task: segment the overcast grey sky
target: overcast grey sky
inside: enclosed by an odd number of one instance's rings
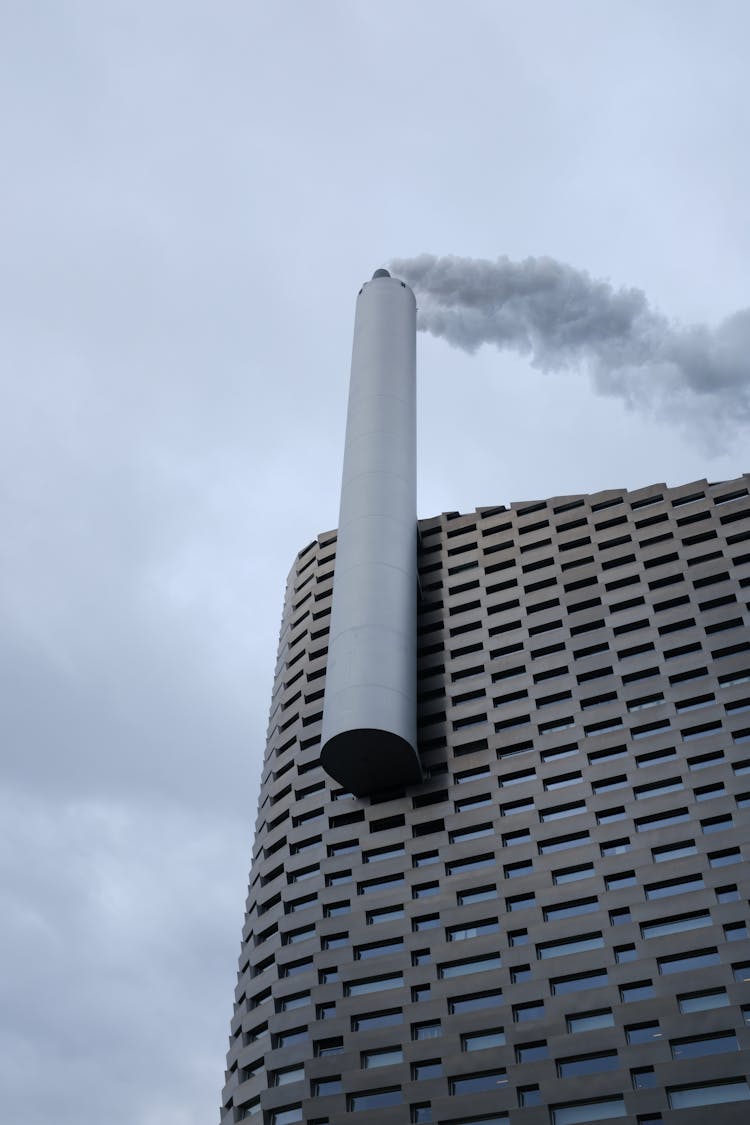
[[[618,286],[641,288],[657,315],[684,325],[715,325],[750,303],[750,103],[747,74],[750,9],[744,0],[523,0],[315,0],[199,3],[194,0],[0,0],[0,715],[2,743],[0,933],[0,1113],[18,1125],[203,1125],[217,1120],[262,750],[285,577],[297,550],[335,524],[355,295],[376,266],[425,252],[480,258],[548,256]],[[630,410],[622,394],[597,394],[584,369],[543,374],[518,354],[484,346],[471,356],[425,334],[420,339],[420,514],[664,480],[724,479],[748,469],[748,429],[720,425],[699,435],[669,398]]]

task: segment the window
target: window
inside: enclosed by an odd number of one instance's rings
[[[274,1111],[271,1116],[271,1121],[272,1125],[293,1125],[295,1123],[303,1121],[301,1105],[282,1108]]]
[[[552,872],[552,877],[554,885],[562,885],[566,883],[572,882],[591,877],[595,874],[593,863],[584,863],[569,868],[561,869]]]
[[[557,956],[572,954],[603,947],[604,941],[601,933],[591,933],[565,939],[536,944],[536,951],[538,959],[545,959]]]
[[[484,854],[460,860],[453,861],[446,864],[446,872],[448,875],[459,874],[495,864],[495,858],[494,853],[484,853]]]
[[[378,943],[372,943],[365,945],[354,947],[354,960],[360,960],[367,959],[392,953],[402,948],[404,943],[402,938],[395,938],[384,942]]]
[[[671,861],[685,856],[697,854],[697,848],[694,840],[687,840],[679,842],[661,846],[651,849],[653,861],[658,862]]]
[[[505,878],[514,878],[528,875],[533,869],[533,865],[531,860],[524,860],[511,864],[504,865],[503,872]]]
[[[518,1088],[518,1104],[522,1107],[537,1106],[542,1104],[540,1090],[538,1085],[531,1085],[529,1086],[522,1086]]]
[[[415,918],[412,921],[412,930],[415,932],[421,932],[439,927],[440,923],[440,918],[438,914],[432,914]]]
[[[708,854],[709,863],[712,868],[724,866],[741,861],[741,857],[740,848],[734,847]]]
[[[665,975],[677,972],[692,970],[719,963],[720,959],[716,948],[707,949],[657,958],[657,964],[660,974]]]
[[[637,885],[637,880],[634,871],[626,871],[610,875],[605,878],[605,883],[607,890],[613,890]]]
[[[298,1027],[276,1035],[274,1038],[274,1046],[277,1048],[282,1048],[292,1044],[304,1042],[308,1039],[308,1031],[307,1027]]]
[[[559,1077],[584,1076],[617,1069],[619,1065],[617,1050],[610,1050],[601,1052],[557,1059],[557,1069]]]
[[[588,1122],[595,1122],[627,1116],[623,1096],[616,1096],[600,1099],[555,1104],[550,1108],[552,1125],[577,1125]]]
[[[635,827],[637,832],[641,832],[682,822],[690,819],[690,814],[688,809],[684,807],[667,812],[656,813],[649,816],[635,819]]]
[[[684,1108],[750,1100],[750,1088],[746,1079],[742,1078],[730,1078],[704,1084],[690,1084],[667,1087],[666,1091],[670,1108]]]
[[[670,1048],[674,1059],[689,1059],[709,1055],[729,1053],[740,1050],[736,1034],[732,1029],[701,1036],[697,1035],[670,1040]]]
[[[304,1079],[304,1065],[294,1065],[277,1070],[272,1072],[272,1084],[275,1086],[281,1086],[293,1083]]]
[[[713,988],[711,989],[703,989],[698,992],[683,992],[677,999],[677,1004],[681,1012],[686,1015],[694,1011],[707,1011],[713,1008],[723,1008],[728,1007],[730,1000],[725,988]]]
[[[575,847],[590,840],[590,833],[586,830],[551,838],[538,844],[539,853],[543,855],[549,854]]]
[[[587,972],[566,976],[551,979],[550,984],[553,995],[563,995],[591,988],[607,986],[607,974],[605,969],[595,969]]]
[[[723,926],[725,941],[734,941],[744,939],[748,937],[748,931],[747,924],[743,921],[728,923]]]
[[[570,1014],[566,1016],[567,1031],[573,1033],[599,1029],[607,1027],[614,1026],[614,1017],[611,1008],[604,1008],[582,1013]]]
[[[633,943],[614,947],[615,959],[618,964],[631,962],[637,960],[637,950]]]
[[[423,898],[438,894],[440,889],[439,884],[436,880],[432,882],[426,883],[414,886],[412,890],[412,897],[415,899]]]
[[[440,1020],[430,1020],[417,1023],[411,1024],[411,1036],[413,1040],[422,1040],[438,1038],[442,1035],[442,1026]]]
[[[439,1058],[434,1060],[422,1060],[411,1065],[411,1076],[413,1080],[423,1080],[441,1076],[443,1072],[442,1069],[442,1062]]]
[[[494,953],[486,956],[445,963],[438,966],[438,974],[441,979],[452,979],[456,977],[473,973],[487,971],[499,968],[501,964],[500,954]]]
[[[627,852],[631,850],[632,846],[629,837],[624,837],[600,844],[600,852],[602,856],[625,854]]]
[[[634,1068],[630,1071],[632,1085],[634,1089],[656,1088],[656,1078],[654,1068],[650,1066]],[[639,1116],[638,1121],[642,1120]]]
[[[523,829],[509,833],[503,833],[501,839],[504,847],[515,846],[531,840],[531,833],[528,827]]]
[[[542,823],[548,822],[569,817],[585,811],[586,807],[585,801],[580,800],[540,810],[539,814],[539,818]]]
[[[430,1103],[415,1103],[410,1106],[410,1121],[419,1125],[423,1123],[431,1123],[433,1120],[431,1107]]]
[[[351,1112],[378,1109],[390,1106],[402,1104],[403,1100],[401,1089],[396,1087],[349,1095],[347,1099],[347,1109]]]
[[[485,886],[468,890],[457,892],[457,900],[459,905],[468,905],[479,902],[497,899],[497,891],[495,886]]]
[[[653,1042],[661,1038],[661,1033],[658,1021],[653,1020],[627,1026],[625,1028],[626,1041],[630,1044],[641,1044]]]
[[[379,976],[367,976],[359,981],[347,981],[344,985],[345,996],[367,996],[367,992],[378,992],[393,988],[401,988],[404,984],[404,976],[400,973],[392,973],[391,975]]]
[[[647,885],[644,888],[646,899],[650,901],[703,888],[705,883],[701,875],[694,874]]]
[[[503,1027],[471,1033],[466,1033],[461,1035],[461,1046],[463,1051],[469,1052],[502,1046],[506,1043],[506,1039]]]
[[[313,1080],[312,1084],[312,1092],[313,1096],[323,1096],[330,1095],[342,1092],[342,1088],[341,1076],[327,1076]]]
[[[404,883],[404,878],[403,874],[392,875],[365,881],[358,883],[357,890],[359,895],[365,895],[371,893],[375,893],[390,888],[398,886]],[[351,875],[351,871],[346,874]]]
[[[356,1031],[400,1025],[403,1021],[403,1015],[401,1009],[391,1009],[352,1017],[352,1030]]]
[[[619,990],[622,1002],[630,1002],[653,997],[655,992],[652,982],[649,980],[642,980],[621,985]]]
[[[449,941],[451,942],[473,938],[482,934],[489,933],[498,932],[500,927],[497,919],[484,919],[473,922],[468,925],[449,927],[446,932]]]
[[[506,909],[510,912],[531,907],[535,904],[535,895],[533,892],[520,895],[513,896],[505,899]]]
[[[315,1057],[326,1057],[344,1052],[343,1051],[343,1040],[340,1036],[316,1041],[314,1045],[315,1053]]]
[[[405,910],[403,906],[395,906],[391,907],[376,909],[367,912],[367,924],[377,924],[388,921],[401,919],[405,917]]]
[[[523,1003],[513,1005],[512,1010],[514,1022],[529,1022],[543,1018],[544,1012],[544,1002],[539,1000]]]
[[[598,900],[594,895],[579,899],[570,901],[543,908],[543,914],[545,921],[553,921],[595,912],[599,908]]]
[[[501,1005],[502,1001],[502,990],[497,989],[448,999],[450,1013],[456,1013],[480,1010]]]
[[[549,1052],[546,1040],[538,1040],[540,1041],[516,1045],[515,1050],[516,1061],[519,1063],[529,1062],[549,1058]]]
[[[502,1067],[496,1070],[480,1072],[468,1075],[463,1075],[449,1078],[449,1090],[452,1095],[457,1095],[490,1091],[497,1091],[507,1086],[506,1072]]]
[[[644,923],[640,926],[642,937],[647,938],[653,938],[695,929],[711,925],[711,918],[709,910],[704,910],[676,915],[666,918],[658,919]]]

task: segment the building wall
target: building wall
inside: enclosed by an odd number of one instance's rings
[[[748,937],[750,786],[750,477],[731,482],[615,491],[421,521],[419,641],[420,747],[427,780],[404,793],[359,800],[339,790],[318,765],[335,534],[324,536],[300,553],[287,586],[220,1120],[341,1125],[353,1112],[370,1125],[403,1125],[407,1122],[561,1125],[618,1117],[629,1122],[747,1122],[749,1101],[706,1102],[746,1096],[750,1037],[750,941]]]

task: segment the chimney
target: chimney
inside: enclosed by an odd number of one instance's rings
[[[321,761],[329,776],[357,797],[418,782],[422,777],[417,749],[416,700],[417,534],[416,517],[416,300],[410,288],[380,268],[359,292],[356,309],[323,718]]]

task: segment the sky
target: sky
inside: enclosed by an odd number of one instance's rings
[[[316,0],[265,1],[0,0],[0,961],[0,1103],[4,1119],[23,1125],[199,1125],[217,1121],[284,581],[297,551],[336,522],[355,296],[377,266],[423,254],[518,261],[548,257],[612,286],[640,289],[662,323],[713,328],[750,304],[750,100],[747,96],[748,5],[742,0],[523,0]],[[616,393],[581,361],[551,372],[533,365],[529,356],[483,344],[471,354],[425,333],[419,337],[419,515],[619,487],[733,478],[748,469],[748,426],[727,401],[728,424],[695,425],[670,398]]]

